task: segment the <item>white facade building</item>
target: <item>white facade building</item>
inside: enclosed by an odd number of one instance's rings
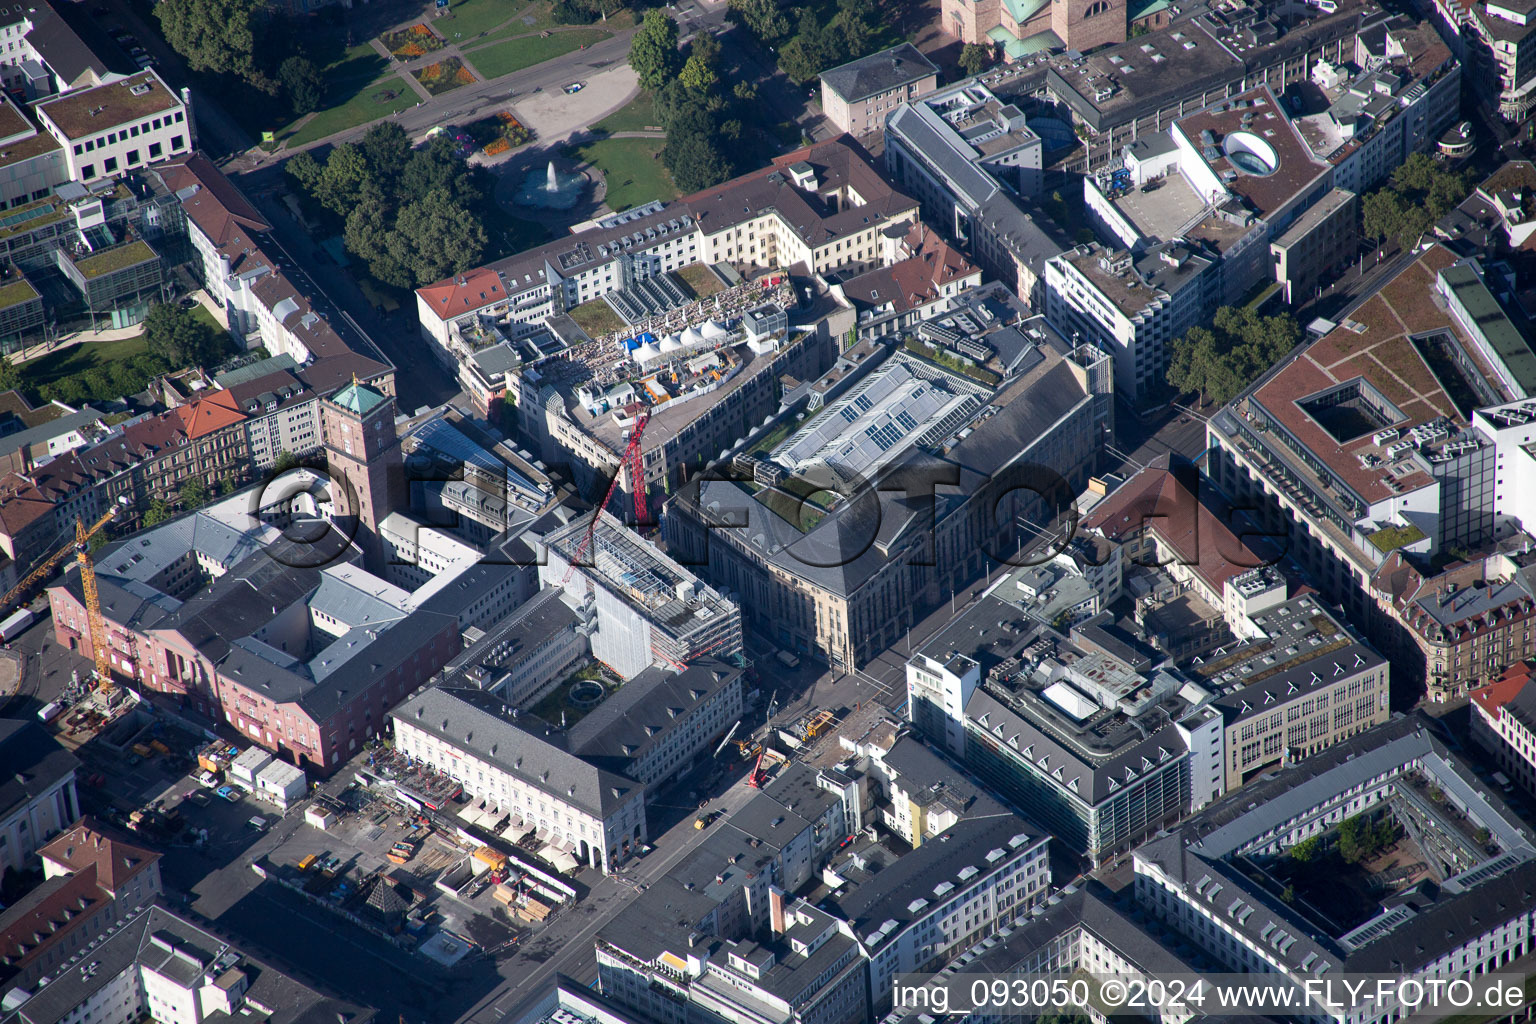
[[[193,146],[187,105],[176,96],[153,69],[91,88],[79,90],[37,104],[34,108],[44,129],[63,145],[71,179],[84,182],[120,174],[160,161],[186,155]]]
[[[22,871],[32,868],[34,855],[48,840],[81,816],[75,776],[79,761],[64,749],[35,721],[0,719],[0,764],[4,764],[6,774],[0,786],[0,873],[9,868]]]

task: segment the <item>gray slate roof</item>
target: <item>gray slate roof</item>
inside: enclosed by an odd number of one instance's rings
[[[846,101],[851,103],[913,83],[938,72],[938,68],[910,43],[903,43],[898,46],[869,55],[821,73],[821,82]]]
[[[0,719],[0,764],[5,765],[0,780],[0,822],[4,820],[76,770],[81,762],[53,739],[38,722],[21,719]]]

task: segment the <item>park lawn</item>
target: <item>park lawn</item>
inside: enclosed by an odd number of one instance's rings
[[[30,389],[116,361],[126,360],[147,352],[149,343],[140,335],[115,341],[82,343],[44,355],[20,365],[23,379]]]
[[[191,311],[193,319],[202,322],[221,336],[227,335],[227,329],[222,325],[218,321],[210,310],[199,302]]]
[[[642,131],[659,125],[659,120],[655,110],[654,97],[647,91],[643,91],[634,101],[591,126],[594,131],[604,134],[612,134],[629,131]]]
[[[536,34],[486,46],[466,53],[466,57],[483,79],[490,80],[551,60],[610,37],[611,33],[599,29],[581,28],[567,31],[554,32],[545,37]]]
[[[391,76],[368,84],[338,104],[315,114],[311,119],[289,135],[286,140],[292,146],[300,146],[348,129],[374,121],[414,106],[418,101],[417,94],[397,78]]]
[[[607,186],[605,203],[616,212],[656,199],[676,199],[680,194],[658,156],[665,144],[662,140],[637,138],[611,139],[596,140],[578,148],[575,154],[581,159],[594,165],[604,173]]]
[[[515,17],[520,17],[528,12],[523,5],[510,4],[505,0],[456,0],[450,3],[447,15],[429,18],[427,23],[449,41],[455,41],[455,32],[462,41],[497,28]],[[537,7],[541,4],[531,4],[527,7]]]
[[[507,39],[557,27],[558,23],[552,18],[552,5],[544,2],[536,2],[528,5],[513,16],[499,28],[487,35],[487,41]]]

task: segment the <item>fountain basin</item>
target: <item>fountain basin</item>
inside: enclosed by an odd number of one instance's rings
[[[525,175],[513,200],[516,205],[541,209],[563,210],[572,208],[581,198],[588,183],[587,177],[579,172],[560,172],[552,161],[543,169],[533,168]]]

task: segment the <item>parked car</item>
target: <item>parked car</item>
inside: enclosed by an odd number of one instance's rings
[[[264,830],[268,825],[267,819],[261,815],[255,815],[247,820],[247,825],[253,829],[260,831]]]
[[[564,92],[567,94],[573,94],[579,92],[584,88],[586,83],[578,81],[569,84],[564,87]]]
[[[204,770],[198,775],[196,780],[204,789],[213,789],[218,787],[219,783],[218,777],[214,772]]]
[[[186,796],[187,801],[198,807],[205,807],[210,803],[210,798],[207,792],[203,790],[196,790],[191,792]]]
[[[218,796],[230,802],[238,802],[240,799],[240,794],[231,786],[225,785],[219,787],[216,792]]]

